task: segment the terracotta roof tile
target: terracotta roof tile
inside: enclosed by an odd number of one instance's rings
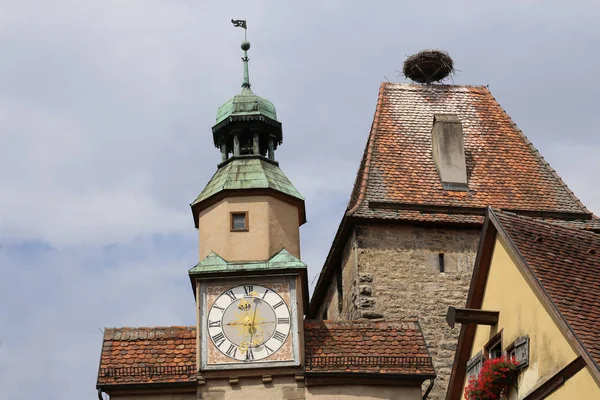
[[[369,203],[378,202],[397,204],[426,205],[479,208],[490,206],[501,209],[591,214],[572,193],[503,110],[486,87],[400,84],[385,82],[381,85],[373,124],[348,207],[348,215],[366,218],[387,218],[411,220],[413,215],[375,208]],[[432,155],[431,131],[436,113],[456,114],[462,122],[466,157],[469,192],[451,192],[443,189]],[[454,219],[443,213],[432,213],[424,216],[416,215],[415,221],[450,222]],[[587,224],[600,229],[599,221],[591,221]],[[478,224],[484,219],[477,217]]]
[[[434,375],[433,369],[419,325],[416,321],[392,322],[342,321],[314,321],[306,320],[305,325],[306,372],[356,372],[390,374],[409,374]],[[131,384],[193,382],[196,378],[196,327],[152,327],[150,328],[109,328],[105,329],[98,379],[98,386]]]
[[[564,227],[510,213],[494,212],[501,224],[554,303],[597,364],[600,365],[600,296],[600,235],[576,229]]]
[[[97,384],[100,386],[118,384],[192,382],[196,380],[196,327],[175,327],[133,328],[105,328],[101,358]]]
[[[347,208],[329,252],[311,298],[309,316],[314,317],[329,286],[334,265],[339,262],[353,220],[371,219],[423,223],[437,223],[482,226],[486,207],[516,212],[566,226],[600,232],[600,219],[587,210],[517,127],[485,86],[433,85],[403,84],[384,82],[380,87],[374,119]],[[444,190],[433,159],[431,134],[434,116],[438,114],[456,114],[462,122],[469,192],[462,192]]]
[[[380,373],[385,374],[410,374],[433,375],[434,371],[418,321],[390,321],[382,322],[360,321],[334,321],[306,320],[304,325],[305,337],[306,372]]]

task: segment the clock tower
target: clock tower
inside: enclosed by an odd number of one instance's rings
[[[219,376],[277,375],[277,369],[290,373],[303,365],[303,319],[308,299],[307,275],[306,266],[300,259],[300,242],[299,227],[306,222],[304,200],[279,167],[274,155],[283,138],[281,124],[277,119],[275,108],[271,102],[254,94],[251,89],[248,67],[250,43],[244,40],[241,47],[243,51],[243,80],[241,92],[220,106],[212,131],[214,144],[221,152],[221,161],[215,173],[204,189],[191,205],[195,225],[199,232],[199,263],[189,271],[196,298],[197,312],[197,361],[199,378]]]

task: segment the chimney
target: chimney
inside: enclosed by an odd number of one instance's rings
[[[452,114],[435,114],[432,131],[433,156],[444,190],[459,191],[468,191],[465,154],[463,140],[462,123],[456,115]]]

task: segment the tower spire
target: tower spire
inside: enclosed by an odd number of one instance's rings
[[[250,89],[249,70],[248,64],[249,58],[247,54],[247,50],[249,50],[250,46],[250,42],[246,40],[244,40],[241,45],[241,47],[244,52],[244,56],[242,60],[244,64],[244,72],[243,79],[242,88],[245,88]]]
[[[240,46],[243,52],[243,78],[241,92],[223,104],[217,111],[216,124],[212,127],[214,144],[221,151],[222,165],[232,158],[241,156],[263,158],[275,164],[275,151],[282,142],[282,133],[281,122],[277,121],[276,111],[273,103],[255,94],[251,89],[248,64],[249,60],[248,53],[250,42],[245,39]],[[231,20],[234,26],[246,29],[246,20]]]
[[[244,72],[243,79],[242,88],[250,89],[249,73],[248,64],[249,59],[247,53],[250,48],[250,43],[247,39],[247,20],[236,20],[232,19],[231,22],[236,27],[240,27],[244,29],[244,40],[241,45],[241,47],[244,52],[244,57],[241,58],[244,64]]]

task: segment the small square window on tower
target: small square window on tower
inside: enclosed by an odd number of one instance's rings
[[[231,231],[248,231],[248,213],[246,212],[231,212]]]

